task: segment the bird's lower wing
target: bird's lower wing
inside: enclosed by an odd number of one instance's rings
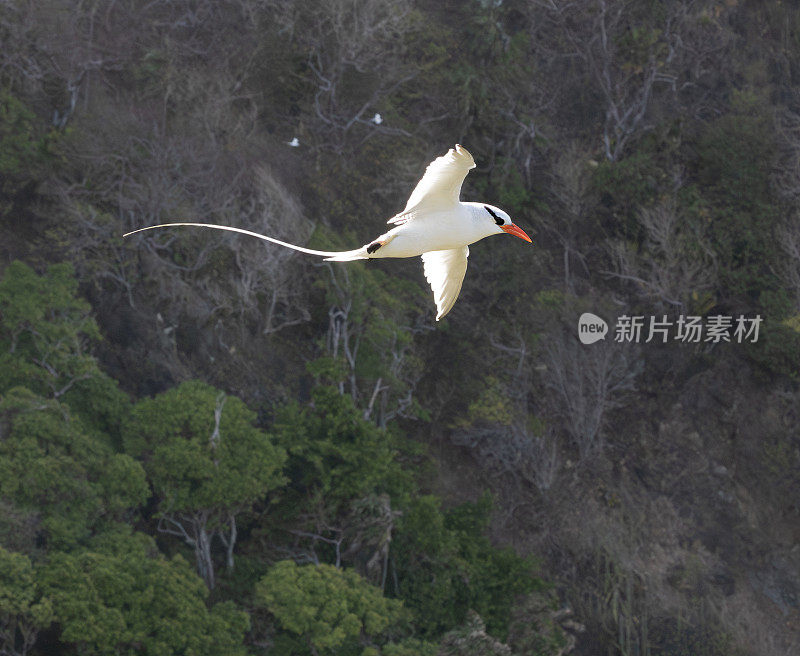
[[[433,291],[435,303],[437,307],[437,321],[446,315],[453,306],[460,292],[467,267],[468,246],[460,248],[448,250],[431,251],[422,254],[425,276]]]
[[[331,261],[348,261],[360,259],[367,259],[369,256],[366,250],[366,246],[350,251],[337,251],[333,252],[310,249],[292,244],[258,233],[235,227],[201,223],[185,222],[175,222],[177,223],[161,224],[138,229],[122,235],[126,237],[141,232],[158,228],[165,228],[177,226],[190,226],[208,228],[239,233],[250,236],[283,246],[307,254],[322,256]]]

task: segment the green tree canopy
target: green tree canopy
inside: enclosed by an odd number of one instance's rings
[[[470,611],[464,624],[445,635],[439,652],[440,656],[511,656],[512,652],[510,648],[486,633],[486,628],[483,621],[477,613]]]
[[[363,647],[403,620],[404,615],[400,601],[384,598],[380,590],[351,570],[342,570],[326,564],[298,566],[294,561],[279,561],[257,584],[255,594],[256,602],[273,614],[282,629],[301,638],[312,654],[337,654],[358,656],[362,652]]]
[[[34,643],[39,630],[48,627],[53,617],[51,600],[43,595],[36,579],[34,568],[29,558],[25,555],[13,552],[0,547],[0,654],[19,655],[24,656]]]
[[[78,381],[99,373],[94,359],[87,351],[87,340],[100,338],[96,322],[90,317],[90,304],[77,296],[77,282],[70,264],[51,265],[44,276],[39,276],[27,264],[17,261],[9,265],[0,281],[0,391],[22,384],[45,396],[60,397]]]
[[[194,381],[185,383],[152,399],[145,399],[136,405],[123,436],[127,452],[144,458],[156,492],[172,510],[190,510],[200,507],[232,507],[250,504],[285,481],[280,469],[286,457],[282,448],[274,445],[267,434],[253,426],[256,416],[240,399],[227,395],[204,383]]]
[[[214,586],[214,569],[211,557],[211,541],[216,534],[228,549],[228,566],[233,567],[233,550],[237,536],[236,516],[286,481],[281,471],[287,456],[282,448],[274,445],[268,435],[254,426],[255,416],[240,399],[228,396],[208,385],[198,382],[187,382],[152,399],[146,399],[136,405],[124,430],[124,445],[129,452],[144,458],[145,466],[157,496],[161,530],[180,536],[195,550],[199,571],[210,587]]]
[[[489,632],[503,637],[507,629],[509,615],[516,595],[531,591],[541,583],[535,575],[535,565],[531,559],[518,556],[511,548],[494,548],[485,534],[491,507],[491,497],[486,495],[477,503],[466,503],[447,512],[441,510],[441,500],[434,496],[418,497],[403,514],[393,544],[393,556],[398,572],[398,596],[406,600],[409,608],[416,612],[418,625],[429,635],[436,635],[465,621],[467,611],[472,609],[485,619]]]
[[[205,602],[208,590],[180,555],[169,560],[160,555],[153,540],[147,536],[123,530],[101,536],[88,550],[55,554],[42,569],[40,575],[42,587],[52,601],[55,617],[61,628],[61,641],[73,644],[81,654],[137,654],[151,656],[179,655],[192,656],[228,654],[233,655],[246,653],[241,641],[249,625],[247,614],[236,610],[232,602],[222,602],[208,609]]]
[[[351,500],[361,498],[373,493],[388,493],[393,496],[403,496],[412,486],[411,478],[397,460],[398,449],[391,431],[382,430],[363,418],[362,413],[356,409],[350,397],[339,393],[334,386],[322,385],[312,390],[312,401],[308,406],[290,405],[282,409],[274,428],[277,441],[286,448],[289,455],[287,468],[291,481],[291,487],[300,499],[305,500],[309,497],[323,499],[327,507],[334,512]]]
[[[0,92],[0,218],[12,207],[11,201],[15,195],[24,189],[41,175],[43,166],[51,154],[51,147],[55,139],[55,130],[43,134],[42,125],[37,123],[35,114],[17,97],[4,87]]]
[[[19,508],[37,511],[41,514],[44,536],[52,546],[69,546],[87,538],[92,530],[106,522],[121,519],[126,511],[137,507],[146,501],[148,489],[144,472],[140,464],[127,455],[113,453],[108,446],[86,434],[79,423],[72,420],[69,409],[57,401],[44,398],[24,388],[17,387],[0,396],[0,428],[3,438],[0,442],[0,496]]]
[[[86,429],[107,440],[115,441],[122,416],[127,412],[129,403],[114,381],[100,370],[96,360],[89,350],[91,343],[100,339],[100,333],[87,302],[77,295],[77,283],[72,266],[66,263],[51,265],[44,275],[39,275],[25,263],[15,261],[8,266],[0,280],[0,393],[16,386],[24,386],[43,396],[58,399],[68,404],[86,425]]]

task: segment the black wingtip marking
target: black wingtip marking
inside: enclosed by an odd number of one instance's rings
[[[378,250],[382,245],[380,242],[373,242],[373,243],[367,246],[367,254],[371,254]]]

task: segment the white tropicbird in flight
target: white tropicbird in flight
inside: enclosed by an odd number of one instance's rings
[[[507,233],[531,242],[530,237],[519,227],[513,223],[506,212],[494,206],[476,202],[460,202],[459,197],[462,184],[467,174],[475,165],[472,155],[457,143],[447,154],[439,157],[430,164],[413,191],[403,211],[387,221],[394,227],[376,239],[355,250],[333,252],[308,249],[241,228],[201,223],[180,222],[150,226],[126,233],[125,237],[145,230],[174,226],[196,226],[231,231],[255,237],[305,253],[325,257],[326,261],[347,261],[380,258],[422,257],[425,277],[432,288],[437,309],[437,322],[449,312],[459,295],[467,267],[468,245],[492,235]]]

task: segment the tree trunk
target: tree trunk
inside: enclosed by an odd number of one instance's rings
[[[214,568],[211,553],[211,536],[206,530],[205,525],[197,525],[196,530],[197,538],[194,546],[198,572],[205,582],[209,589],[213,589],[215,584],[215,579]]]
[[[229,517],[230,525],[230,532],[227,538],[223,537],[221,530],[220,535],[226,547],[226,562],[228,571],[232,571],[234,568],[234,558],[233,554],[238,532],[235,519],[235,515],[231,513]]]

